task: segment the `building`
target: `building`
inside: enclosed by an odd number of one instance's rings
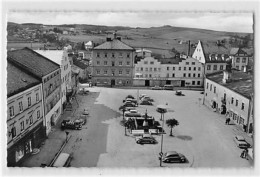
[[[62,50],[35,50],[36,52],[45,57],[49,59],[54,62],[60,66],[61,76],[61,103],[63,106],[63,107],[62,111],[65,107],[66,101],[67,103],[66,96],[67,92],[72,89],[71,82],[71,66],[68,57],[68,53],[66,49]]]
[[[46,136],[50,133],[52,126],[55,125],[61,114],[61,77],[60,66],[54,62],[47,58],[32,50],[28,48],[25,48],[17,50],[7,52],[8,60],[21,67],[26,71],[32,75],[40,79],[43,86],[43,93],[44,115],[44,126],[46,130]]]
[[[142,49],[137,49],[136,52],[136,56],[139,57],[143,58],[150,57],[151,57],[152,51],[146,49],[140,48]]]
[[[34,148],[38,148],[43,140],[45,139],[45,130],[43,126],[44,110],[42,94],[42,84],[40,79],[31,74],[24,71],[24,69],[16,65],[12,62],[8,61],[7,64],[7,107],[8,111],[7,116],[7,166],[10,167],[15,166],[19,166],[23,160],[30,155]]]
[[[120,37],[116,37],[116,33],[113,39],[107,38],[105,42],[98,46],[93,49],[92,64],[92,83],[96,85],[111,86],[121,86],[128,85],[128,86],[132,85],[134,64],[134,55],[135,49],[129,46],[122,42]]]
[[[168,85],[173,85],[179,87],[184,87],[188,86],[195,87],[203,87],[203,76],[204,68],[202,63],[195,59],[190,57],[186,58],[187,59],[181,58],[155,59],[152,57],[146,57],[135,64],[135,72],[134,85],[143,86],[153,86],[157,85],[161,86]]]
[[[200,41],[199,41],[196,48],[193,53],[192,58],[194,58],[204,64],[204,70],[205,68],[204,74],[207,74],[216,72],[222,70],[222,71],[226,69],[227,63],[227,62],[229,59],[229,54],[228,56],[229,51],[228,49],[222,46],[218,46],[213,44],[209,45],[210,44],[205,44]]]
[[[230,51],[230,56],[229,56],[232,62],[232,67],[242,71],[244,71],[244,69],[247,69],[249,61],[249,56],[245,51],[240,48],[232,48]]]
[[[252,133],[253,129],[252,113],[253,105],[253,99],[252,95],[253,91],[253,84],[252,75],[247,73],[235,70],[229,71],[224,71],[211,74],[207,75],[205,81],[204,103],[206,106],[211,107],[216,111],[222,114],[225,114],[232,119],[234,123],[241,126],[246,132]]]
[[[78,75],[79,79],[79,81],[87,81],[89,77],[90,71],[89,73],[88,67],[89,69],[88,64],[88,62],[86,61],[81,60],[74,58],[73,59],[73,67],[77,68],[78,72],[79,71]]]

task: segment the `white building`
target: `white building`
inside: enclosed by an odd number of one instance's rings
[[[38,53],[54,62],[60,66],[61,72],[61,103],[62,105],[66,103],[66,94],[71,88],[71,66],[68,57],[68,53],[66,49],[62,50],[34,50]]]
[[[136,52],[136,56],[139,57],[143,58],[150,57],[151,57],[152,51],[146,49],[140,48],[142,49],[137,49]]]
[[[244,72],[232,70],[232,72],[224,71],[211,74],[207,75],[205,81],[204,104],[209,107],[211,107],[217,112],[221,114],[227,114],[235,124],[240,125],[245,130],[251,134],[253,130],[253,119],[252,115],[253,101],[252,102],[253,84],[252,75]]]

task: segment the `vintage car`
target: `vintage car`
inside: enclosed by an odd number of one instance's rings
[[[173,162],[177,162],[182,163],[186,162],[186,158],[183,154],[179,153],[178,153],[175,151],[170,151],[166,152],[161,158],[160,156],[159,159],[160,161],[162,157],[162,163],[163,162],[167,162],[165,163]]]
[[[61,124],[61,128],[64,129],[73,129],[78,130],[82,129],[82,123],[78,120],[72,121],[74,120],[63,120]]]
[[[144,135],[140,137],[136,137],[136,143],[139,144],[155,144],[158,142],[156,140],[152,135],[148,134],[142,134]]]

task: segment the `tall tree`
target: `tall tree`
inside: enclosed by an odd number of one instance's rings
[[[171,136],[173,136],[172,131],[172,130],[174,127],[179,125],[179,122],[175,119],[174,118],[166,120],[166,122],[167,126],[171,128],[170,135]]]

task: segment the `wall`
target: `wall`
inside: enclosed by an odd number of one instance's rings
[[[200,40],[192,56],[192,58],[194,58],[201,62],[201,63],[205,63],[206,59],[205,61],[205,58],[202,47]]]

